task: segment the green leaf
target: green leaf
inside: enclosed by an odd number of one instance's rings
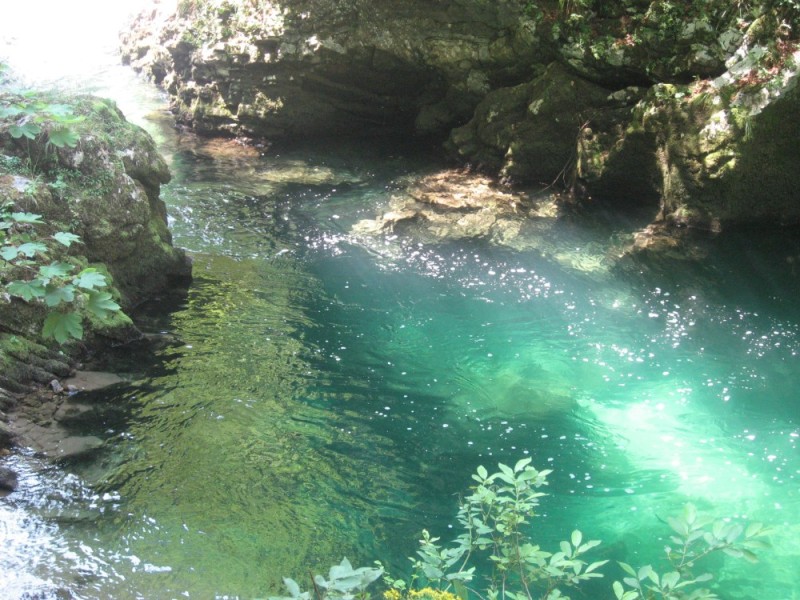
[[[5,261],[9,262],[17,258],[19,254],[19,249],[17,246],[10,245],[4,246],[0,250],[0,255]]]
[[[691,503],[687,503],[684,508],[684,512],[683,517],[684,521],[690,526],[694,524],[697,514],[695,506]]]
[[[764,528],[763,524],[759,522],[753,522],[748,525],[745,532],[745,537],[748,538],[756,536],[760,534]]]
[[[55,261],[47,265],[40,266],[38,272],[38,278],[42,280],[46,284],[55,278],[62,278],[67,276],[74,268],[74,266],[64,262]]]
[[[18,106],[14,105],[9,105],[0,107],[0,119],[17,116],[23,113],[22,109]]]
[[[577,554],[582,554],[593,548],[597,546],[601,543],[599,540],[591,540],[580,546],[577,550]]]
[[[665,573],[662,577],[662,586],[668,590],[674,588],[678,583],[680,579],[680,574],[676,571]]]
[[[44,299],[48,307],[55,307],[62,303],[70,303],[74,301],[74,287],[71,285],[67,285],[63,286],[47,286]]]
[[[506,465],[501,463],[498,464],[500,471],[513,481],[513,476],[514,474],[512,469]]]
[[[651,578],[651,576],[654,572],[651,565],[647,565],[640,568],[637,574],[637,578],[641,581],[647,578]],[[657,580],[653,581],[658,584]]]
[[[73,114],[73,109],[70,105],[64,104],[48,104],[42,107],[42,112],[46,112],[53,116],[58,117],[65,116],[69,116]]]
[[[106,319],[111,313],[119,311],[121,307],[112,299],[112,295],[108,292],[92,290],[90,291],[86,307],[90,312],[100,319]]]
[[[737,548],[729,547],[723,547],[723,552],[728,555],[735,558],[743,558],[743,551]]]
[[[56,241],[65,246],[68,247],[73,243],[80,242],[80,236],[72,233],[66,232],[58,232],[53,235],[53,237]]]
[[[37,280],[31,281],[16,281],[9,283],[6,287],[9,294],[19,297],[28,302],[45,295],[45,289],[41,281]]]
[[[48,135],[48,143],[59,148],[67,147],[74,148],[79,140],[79,135],[74,131],[66,127],[58,127],[51,130]]]
[[[515,473],[519,473],[521,471],[531,463],[532,459],[531,457],[527,457],[529,458],[524,458],[518,461],[515,466],[514,469]]]
[[[39,242],[26,242],[18,247],[17,250],[18,254],[20,254],[30,258],[35,256],[37,252],[42,253],[47,252],[47,246]]]
[[[76,313],[69,313],[51,312],[45,320],[42,333],[45,338],[53,337],[58,343],[62,344],[71,338],[82,339],[83,335],[83,329],[80,318]]]
[[[105,287],[107,283],[104,275],[95,268],[90,267],[80,272],[73,280],[73,284],[85,290],[91,290],[98,288]]]
[[[10,215],[12,220],[18,223],[28,223],[37,224],[41,223],[42,216],[38,214],[25,212],[14,212]]]
[[[485,467],[481,465],[482,466],[478,466],[477,471],[478,476],[483,480],[487,479],[488,475],[488,471]]]
[[[680,535],[684,536],[688,536],[689,530],[688,523],[682,518],[672,517],[668,517],[667,520],[668,523],[673,530]]]
[[[582,539],[582,533],[578,530],[574,530],[571,535],[571,542],[573,546],[577,548],[580,546]]]
[[[41,131],[41,127],[33,122],[28,122],[21,125],[16,124],[9,126],[9,132],[12,137],[16,139],[23,137],[30,139],[34,139]]]
[[[613,590],[617,599],[617,600],[621,600],[623,596],[624,590],[624,589],[622,585],[619,581],[614,581],[612,585]]]

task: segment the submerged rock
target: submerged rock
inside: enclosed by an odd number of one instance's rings
[[[6,467],[0,467],[0,493],[5,492],[12,492],[17,489],[18,481],[18,476],[13,470]]]
[[[63,384],[68,390],[79,391],[90,391],[104,388],[124,381],[124,379],[113,373],[97,371],[77,371],[75,374],[63,380]]]
[[[409,184],[402,194],[395,195],[388,210],[374,220],[363,220],[354,225],[353,232],[357,234],[372,234],[401,231],[422,240],[439,242],[448,240],[478,238],[511,238],[519,228],[521,218],[536,215],[539,205],[527,194],[502,189],[487,177],[462,171],[448,170],[429,175]]]

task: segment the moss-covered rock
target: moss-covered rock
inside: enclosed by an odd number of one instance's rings
[[[90,266],[104,276],[112,298],[126,310],[167,286],[190,277],[190,267],[184,252],[173,247],[167,225],[165,206],[159,197],[159,186],[169,180],[169,173],[151,138],[141,129],[127,122],[113,102],[90,97],[67,98],[44,95],[24,97],[0,90],[0,106],[5,107],[5,119],[0,120],[0,202],[14,211],[41,214],[42,224],[26,226],[37,239],[45,241],[56,232],[70,232],[80,236],[80,242],[66,247],[56,243],[49,244],[45,265],[54,259],[72,266],[74,274]],[[74,308],[83,321],[84,337],[60,347],[41,337],[42,325],[49,310],[43,303],[25,302],[4,292],[0,298],[0,398],[3,412],[13,405],[17,397],[68,375],[75,368],[75,356],[101,339],[124,342],[141,336],[125,312],[118,311],[102,321],[78,303]],[[18,268],[4,261],[0,266],[0,284],[25,276]],[[32,120],[39,126],[20,136],[14,128]],[[29,112],[19,114],[8,108],[17,106]],[[65,122],[70,136],[64,138]]]
[[[592,197],[648,207],[660,222],[715,228],[758,220],[797,222],[792,175],[797,157],[791,141],[797,126],[794,84],[800,13],[795,3],[755,0],[733,6],[726,0],[657,1],[645,0],[600,1],[459,0],[451,2],[372,0],[259,0],[237,3],[226,0],[182,0],[174,11],[163,8],[142,14],[123,40],[123,58],[169,90],[178,118],[202,132],[287,139],[329,136],[441,135],[454,159],[513,182],[552,185]]]
[[[128,122],[112,101],[88,97],[68,99],[72,112],[86,118],[72,126],[78,137],[75,147],[52,147],[42,134],[32,141],[24,137],[16,139],[0,129],[0,195],[20,209],[41,214],[52,230],[68,230],[80,236],[83,243],[78,250],[90,263],[105,263],[120,293],[123,307],[130,307],[167,285],[172,279],[189,277],[188,263],[183,252],[173,247],[166,219],[166,209],[159,195],[160,185],[169,181],[169,171],[150,136],[140,128]],[[15,98],[5,97],[6,102],[13,102]]]
[[[573,170],[578,135],[595,113],[613,105],[609,90],[576,76],[559,63],[552,63],[541,76],[529,83],[513,87],[500,89],[488,95],[478,107],[472,120],[464,126],[453,130],[447,144],[449,149],[464,160],[475,161],[477,165],[500,173],[503,177],[516,182],[552,184]]]
[[[170,91],[178,118],[202,132],[264,137],[274,140],[324,136],[441,135],[467,120],[478,102],[501,81],[506,85],[527,80],[538,68],[536,59],[549,52],[525,3],[519,0],[436,2],[413,0],[401,3],[381,0],[301,0],[238,2],[219,0],[181,1],[174,12],[162,9],[145,12],[123,37],[122,58]]]

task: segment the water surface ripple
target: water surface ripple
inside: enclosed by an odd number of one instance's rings
[[[445,537],[451,532],[457,501],[475,467],[531,456],[537,466],[554,470],[535,537],[549,548],[575,527],[608,546],[611,557],[640,565],[656,560],[667,536],[661,520],[689,500],[708,513],[775,524],[774,547],[756,567],[725,559],[716,564],[725,598],[789,598],[800,585],[796,569],[800,519],[798,439],[800,435],[797,276],[787,258],[800,254],[791,236],[768,243],[730,237],[714,246],[704,267],[649,272],[633,281],[606,267],[587,272],[625,233],[622,221],[540,223],[532,230],[550,251],[509,251],[477,241],[431,244],[392,235],[372,238],[351,234],[352,223],[375,216],[408,177],[433,171],[437,166],[413,147],[380,150],[334,145],[263,154],[200,140],[165,129],[159,120],[149,122],[170,160],[175,179],[163,190],[176,242],[193,253],[195,282],[175,306],[146,306],[140,318],[151,331],[168,333],[168,340],[147,363],[114,363],[131,381],[81,397],[101,415],[83,428],[106,441],[102,449],[87,460],[54,467],[29,453],[5,460],[21,472],[20,491],[2,500],[4,556],[0,566],[13,598],[32,592],[55,597],[63,587],[79,598],[253,598],[278,591],[282,575],[304,578],[309,568],[321,572],[343,555],[363,565],[377,558],[401,573],[423,525]]]

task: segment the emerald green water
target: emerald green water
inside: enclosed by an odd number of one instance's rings
[[[20,491],[0,501],[5,552],[0,564],[9,597],[55,597],[60,587],[80,598],[255,598],[277,593],[283,576],[306,580],[309,569],[321,572],[346,555],[355,565],[378,560],[403,574],[423,526],[445,539],[452,534],[458,494],[466,491],[473,469],[530,456],[536,466],[555,470],[533,535],[547,549],[577,527],[603,541],[606,557],[643,565],[657,560],[669,534],[662,520],[691,500],[702,512],[774,524],[773,547],[755,567],[729,558],[714,563],[725,599],[794,598],[799,587],[800,516],[798,280],[796,236],[766,230],[709,242],[703,267],[679,263],[625,274],[610,268],[616,247],[638,225],[619,215],[598,213],[593,219],[530,222],[517,251],[479,241],[432,244],[394,235],[372,238],[351,234],[353,223],[376,216],[406,180],[438,169],[435,161],[413,146],[395,149],[334,145],[260,154],[174,134],[164,119],[148,123],[170,160],[175,180],[163,189],[176,242],[194,256],[194,282],[184,297],[162,299],[140,309],[141,327],[164,338],[152,353],[126,348],[101,359],[129,381],[73,400],[93,406],[93,418],[73,424],[77,432],[102,437],[103,450],[82,461],[53,466],[29,453],[6,460],[20,472]],[[605,579],[586,596],[611,599],[610,582],[622,574],[609,564]]]
[[[555,470],[534,535],[543,546],[554,546],[575,527],[604,542],[610,557],[642,565],[657,559],[668,534],[661,520],[690,500],[711,514],[764,521],[778,527],[765,561],[755,567],[729,559],[716,564],[726,598],[791,598],[797,588],[798,520],[798,340],[797,279],[786,257],[798,254],[796,239],[750,236],[714,247],[704,268],[656,270],[632,279],[615,273],[599,257],[629,226],[598,218],[588,224],[545,222],[530,235],[541,251],[510,251],[479,242],[424,245],[403,237],[360,238],[349,233],[353,222],[375,215],[404,177],[437,168],[426,157],[341,147],[305,149],[263,157],[216,151],[190,140],[166,139],[176,178],[164,191],[177,243],[193,252],[195,280],[186,297],[142,308],[142,327],[171,336],[155,355],[109,357],[131,382],[78,398],[95,406],[97,419],[79,427],[107,441],[94,459],[66,466],[71,476],[50,472],[45,483],[61,491],[45,505],[17,499],[63,551],[42,559],[37,572],[83,598],[252,598],[278,592],[282,575],[305,578],[309,568],[322,571],[343,556],[365,565],[378,558],[401,574],[423,525],[445,538],[452,533],[458,493],[464,493],[474,467],[531,456],[536,466]],[[588,247],[596,268],[588,273],[549,256],[580,255]],[[610,582],[621,574],[607,567],[607,581],[589,594],[610,598]],[[44,476],[32,466],[31,481]]]

